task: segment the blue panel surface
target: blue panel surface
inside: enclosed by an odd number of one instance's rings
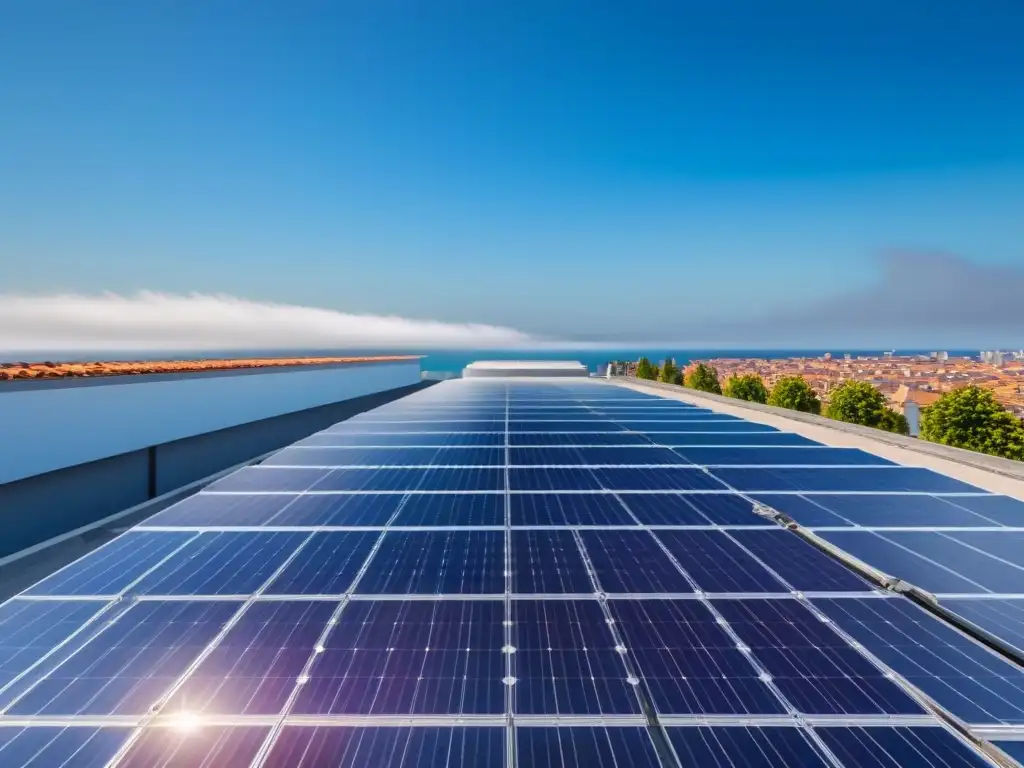
[[[663,433],[649,436],[657,443],[666,446],[679,448],[709,446],[775,447],[792,446],[810,446],[821,445],[814,441],[794,433],[757,431],[756,432],[698,433]]]
[[[892,727],[848,728],[829,727],[814,729],[824,743],[843,765],[853,768],[982,768],[991,764],[945,729],[933,727]]]
[[[281,467],[247,466],[240,469],[206,487],[205,491],[216,492],[254,493],[265,492],[301,492],[309,490],[319,481],[326,477],[332,471],[328,469]]]
[[[622,655],[615,650],[616,643],[600,605],[597,601],[563,600],[525,601],[517,600],[512,603],[516,680],[514,688],[515,712],[521,715],[562,715],[639,714],[641,710],[634,688],[627,681],[628,673]]]
[[[835,532],[819,532],[820,536],[868,565],[933,593],[982,593],[994,591],[983,578],[989,576],[988,582],[995,585],[1005,582],[998,573],[994,578],[990,573],[959,573],[960,561],[950,561],[948,565],[942,562],[929,560],[913,551],[900,546],[886,536],[873,532],[852,530]],[[950,542],[958,550],[967,550],[960,545]]]
[[[143,525],[192,527],[197,526],[256,526],[268,524],[285,507],[298,498],[298,494],[289,495],[267,494],[209,494],[201,492],[188,497],[145,520]]]
[[[920,714],[924,711],[905,691],[883,675],[881,671],[798,601],[790,599],[756,600],[715,600],[714,605],[772,678],[773,682],[799,713],[811,715]]]
[[[353,448],[297,447],[283,450],[263,461],[261,465],[296,466],[457,466],[478,465],[505,466],[505,448],[493,447],[408,448],[404,447],[374,448]]]
[[[1000,524],[954,504],[962,497],[941,497],[919,494],[815,494],[804,496],[785,494],[758,495],[758,500],[787,515],[805,526],[926,527],[953,526],[992,526]]]
[[[392,525],[398,526],[503,526],[505,521],[505,498],[504,494],[480,493],[472,494],[411,494],[406,497]]]
[[[515,731],[519,764],[533,768],[581,768],[590,767],[639,768],[661,768],[662,764],[646,729],[638,727],[600,727],[585,726],[563,728],[541,727],[517,727]]]
[[[310,490],[317,491],[432,491],[442,490],[453,491],[499,491],[505,489],[505,472],[503,468],[494,467],[465,469],[444,467],[433,469],[384,468],[380,469],[335,469],[314,484]],[[268,469],[264,471],[288,471],[284,469],[275,470]]]
[[[237,622],[170,699],[164,709],[168,712],[184,711],[205,714],[272,715],[280,712],[294,688],[337,604],[332,601],[255,602],[243,612]]]
[[[1024,741],[1017,741],[997,740],[992,742],[1000,749],[1019,763],[1024,764]]]
[[[556,491],[601,490],[602,486],[592,470],[569,467],[535,468],[512,467],[508,471],[509,491]]]
[[[115,595],[125,589],[194,536],[190,533],[150,533],[128,532],[59,571],[26,591],[27,595]]]
[[[1011,563],[1020,569],[1024,569],[1024,532],[1006,531],[991,532],[978,531],[974,532],[953,532],[945,534],[932,534],[936,536],[941,535],[965,544],[974,549],[980,550],[988,555]],[[1024,591],[1024,570],[1020,570],[1021,577],[1019,583],[1021,588],[1017,591]],[[974,556],[972,552],[972,563]]]
[[[791,531],[779,529],[775,530],[731,530],[729,535],[759,559],[769,568],[799,591],[815,591],[860,592],[869,591],[874,587],[837,561],[822,552]]]
[[[156,765],[160,768],[247,768],[252,762],[271,729],[263,727],[224,727],[208,725],[197,729],[183,729],[152,726],[145,728],[124,757],[118,764],[118,768],[152,768]]]
[[[355,577],[359,572],[380,536],[377,532],[344,532],[333,531],[316,533],[303,548],[301,554],[289,563],[284,569],[264,590],[264,594],[313,595],[332,595],[341,594],[349,590]]]
[[[416,727],[410,728],[388,727],[316,727],[286,726],[276,740],[264,764],[264,768],[478,768],[500,768],[504,762],[506,729],[498,727]]]
[[[681,765],[687,768],[741,768],[825,768],[830,765],[815,749],[802,729],[790,727],[757,727],[730,726],[726,727],[667,727],[666,732]]]
[[[969,510],[986,518],[1007,526],[1024,527],[1024,502],[1010,497],[999,495],[984,495],[986,496],[959,497],[947,499],[948,502]]]
[[[345,607],[311,669],[309,682],[303,685],[291,711],[298,714],[429,715],[502,714],[505,708],[505,660],[503,650],[504,601],[353,601]]]
[[[328,446],[363,446],[374,447],[397,446],[487,446],[502,447],[506,443],[503,429],[497,432],[477,433],[465,433],[461,432],[451,433],[360,433],[326,432],[318,433],[300,441],[295,445]]]
[[[57,646],[65,641],[89,622],[107,605],[103,602],[45,601],[32,601],[14,600],[0,605],[0,707],[5,705],[11,695],[7,688],[13,681],[26,673]]]
[[[511,525],[519,526],[635,525],[635,521],[616,496],[609,494],[581,494],[524,493],[509,495]]]
[[[757,670],[702,602],[695,600],[611,600],[608,604],[631,657],[658,713],[662,715],[723,715],[784,714],[786,710],[779,699],[760,678]]]
[[[133,593],[157,595],[245,595],[253,593],[263,585],[309,535],[305,533],[291,532],[210,532],[201,534],[141,579],[132,589]]]
[[[683,467],[651,468],[595,468],[593,472],[601,486],[607,490],[620,491],[665,490],[725,490],[725,486],[713,477],[700,469]]]
[[[617,447],[577,447],[515,448],[510,449],[510,464],[527,466],[536,465],[683,465],[690,464],[683,458],[669,449],[650,446],[621,446]]]
[[[663,530],[656,533],[657,538],[662,542],[702,591],[723,593],[768,592],[784,593],[791,591],[777,579],[724,532],[704,530]]]
[[[617,433],[577,433],[552,432],[548,433],[509,433],[509,442],[511,446],[565,446],[584,445],[607,446],[647,446],[652,444],[648,439],[641,435],[621,432]]]
[[[711,525],[711,520],[686,501],[684,494],[673,493],[623,493],[618,496],[643,525],[702,526]]]
[[[518,421],[510,421],[508,426],[509,432],[527,433],[532,432],[570,432],[581,433],[620,432],[625,431],[624,427],[613,421],[586,421],[520,420]]]
[[[924,531],[916,532],[887,532],[883,534],[885,538],[912,551],[920,556],[939,563],[949,563],[960,573],[995,593],[1024,593],[1024,567],[1020,563],[1024,558],[1024,533],[1008,531],[1001,532],[943,533]]]
[[[603,531],[585,530],[580,533],[596,577],[602,591],[608,593],[693,593],[693,588],[652,536],[647,531]]]
[[[188,668],[240,607],[240,602],[217,602],[154,601],[137,603],[115,621],[22,693],[7,711],[9,715],[140,715],[146,713]]]
[[[941,606],[952,611],[1011,646],[1024,654],[1024,599],[1006,598],[1007,599],[994,598],[990,599],[942,599]]]
[[[1024,724],[1024,671],[924,611],[906,599],[844,599],[815,600],[814,604],[841,628],[880,660],[962,720],[974,724]]]
[[[437,433],[505,432],[505,420],[444,420],[422,421],[357,421],[353,419],[337,424],[324,432],[343,434],[376,434],[403,433],[414,434]]]
[[[769,448],[755,447],[738,448],[716,447],[704,447],[700,448],[681,448],[677,451],[695,464],[729,466],[827,466],[850,465],[891,465],[892,462],[857,449],[847,448],[813,447],[773,447]]]
[[[676,435],[681,435],[705,433],[730,433],[734,434],[747,433],[773,433],[777,431],[775,427],[738,420],[690,420],[688,421],[668,421],[618,422],[631,431],[649,435],[654,441],[659,443],[663,440],[674,440]]]
[[[511,533],[511,553],[512,587],[514,592],[532,594],[579,593],[593,593],[595,589],[592,583],[573,533],[565,530],[518,530]]]
[[[362,594],[496,594],[505,592],[504,561],[504,531],[460,531],[391,532],[386,535],[356,588]]]
[[[0,728],[0,764],[7,768],[50,768],[54,766],[67,766],[71,768],[104,768],[132,733],[131,728],[113,728],[36,726],[27,728],[15,727]]]
[[[824,468],[714,469],[714,475],[739,491],[781,491],[785,490],[816,491],[901,491],[920,493],[957,493],[978,492],[978,488],[923,468],[895,467],[864,467],[852,469]]]
[[[293,497],[275,495],[284,505],[279,513],[269,520],[268,524],[284,526],[384,526],[391,520],[406,497],[400,494],[310,494]]]

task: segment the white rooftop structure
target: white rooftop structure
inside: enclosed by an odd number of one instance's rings
[[[499,360],[497,361],[477,361],[470,364],[463,370],[463,378],[488,377],[589,377],[589,371],[586,366],[577,361],[561,361],[553,360],[533,361]]]

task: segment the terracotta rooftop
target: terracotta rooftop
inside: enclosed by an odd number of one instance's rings
[[[394,355],[396,356],[331,357],[254,358],[181,360],[173,361],[103,361],[81,362],[21,362],[0,364],[0,380],[16,380],[136,375],[197,372],[290,366],[336,364],[414,360],[416,356]]]

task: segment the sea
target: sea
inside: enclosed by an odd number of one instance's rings
[[[643,355],[656,363],[669,357],[674,358],[678,364],[685,365],[692,361],[719,358],[746,358],[779,359],[793,357],[817,357],[829,352],[838,358],[847,353],[856,356],[881,356],[883,349],[722,349],[624,348],[570,348],[558,349],[547,347],[535,349],[455,349],[417,350],[394,348],[354,348],[212,350],[110,351],[48,351],[8,353],[0,352],[0,362],[41,361],[65,362],[87,360],[180,360],[243,357],[352,356],[365,356],[395,354],[414,354],[422,356],[421,369],[432,374],[459,375],[465,366],[476,360],[571,360],[583,363],[593,374],[610,361],[638,360]],[[903,350],[887,350],[899,355],[929,354],[932,350],[907,349]],[[977,350],[947,350],[951,357],[977,356]]]

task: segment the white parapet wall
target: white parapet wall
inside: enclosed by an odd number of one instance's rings
[[[589,371],[582,363],[574,361],[532,361],[500,360],[498,361],[479,361],[469,364],[463,371],[463,378],[502,377],[589,377]]]
[[[122,376],[105,379],[59,380],[44,386],[6,389],[0,381],[0,433],[5,437],[0,452],[0,484],[177,440],[415,384],[420,382],[420,360],[413,359],[323,366],[249,369],[242,372],[188,373],[171,376]]]

